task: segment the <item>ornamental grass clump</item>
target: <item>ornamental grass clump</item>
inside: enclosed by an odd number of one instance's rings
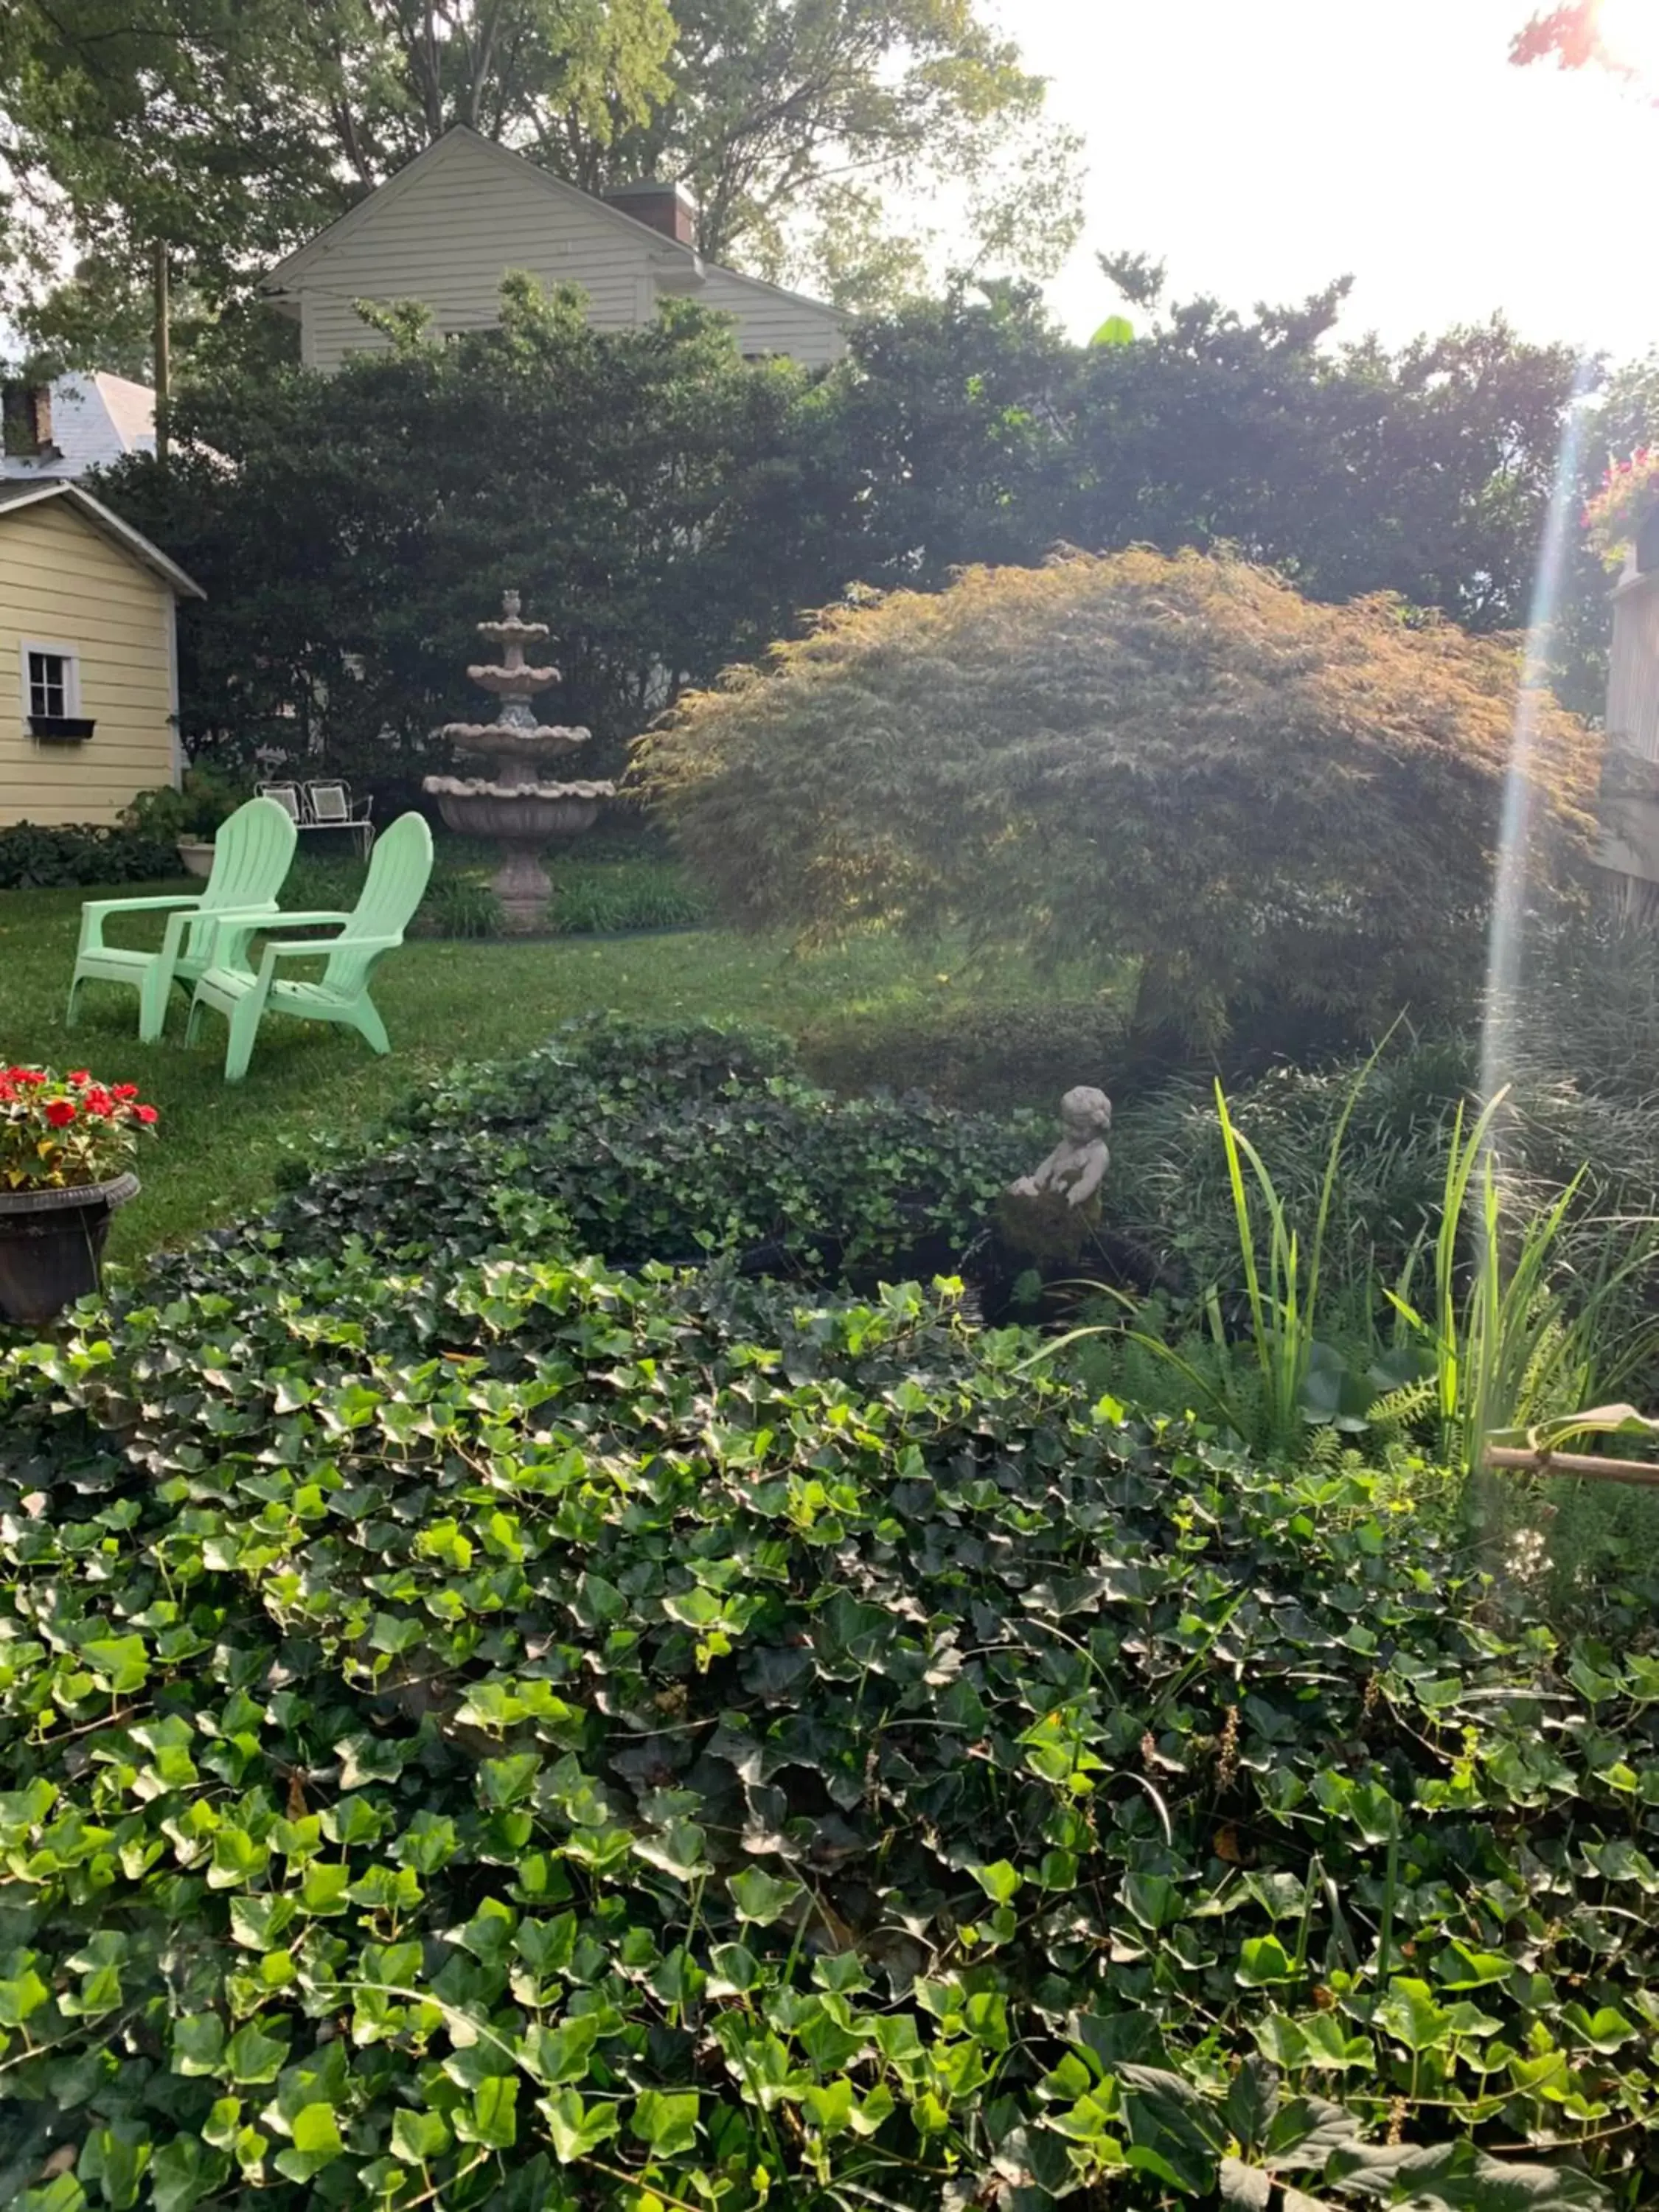
[[[0,1188],[12,1192],[75,1188],[108,1182],[128,1169],[143,1133],[155,1129],[158,1109],[140,1099],[136,1085],[109,1085],[95,1081],[88,1069],[74,1070],[64,1077],[44,1066],[15,1065],[0,1069]]]

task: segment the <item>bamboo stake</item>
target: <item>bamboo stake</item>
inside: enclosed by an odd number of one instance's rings
[[[1644,1486],[1659,1486],[1659,1464],[1563,1452],[1541,1451],[1493,1446],[1487,1449],[1484,1459],[1488,1468],[1527,1471],[1546,1475],[1572,1475]]]

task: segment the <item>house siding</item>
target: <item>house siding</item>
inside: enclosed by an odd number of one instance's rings
[[[139,790],[174,781],[171,663],[174,596],[167,586],[118,549],[62,498],[0,513],[0,823],[111,823]],[[69,646],[78,656],[81,712],[98,723],[91,738],[70,744],[37,742],[26,727],[21,655],[25,639]]]
[[[705,284],[690,295],[705,307],[737,317],[738,349],[746,356],[783,355],[809,367],[826,366],[842,359],[847,349],[844,334],[837,319],[811,303],[749,280],[732,271],[709,265]]]
[[[356,301],[420,300],[442,331],[493,327],[499,319],[499,287],[506,270],[526,270],[547,286],[576,284],[586,296],[588,321],[599,329],[620,330],[647,323],[656,313],[658,271],[678,279],[685,263],[668,243],[621,222],[581,197],[552,192],[536,170],[461,140],[443,143],[441,159],[382,188],[379,205],[291,280],[300,303],[301,357],[306,365],[332,374],[350,353],[383,351],[386,342],[356,315]],[[745,353],[783,352],[813,362],[837,359],[844,348],[838,323],[830,313],[711,267],[706,284],[689,295],[738,317],[738,349]]]
[[[371,216],[295,280],[301,293],[301,354],[307,365],[332,372],[349,352],[381,350],[386,342],[356,316],[355,301],[421,300],[442,331],[492,327],[499,319],[499,283],[508,269],[526,269],[544,284],[578,283],[587,298],[589,319],[599,328],[624,328],[635,323],[636,278],[651,275],[652,243],[550,194],[528,169],[520,173],[489,155],[459,145],[446,159],[391,192]]]

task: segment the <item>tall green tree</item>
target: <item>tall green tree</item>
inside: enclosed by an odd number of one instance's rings
[[[1000,269],[1047,275],[1076,237],[1078,137],[1044,118],[1044,82],[1024,70],[1017,46],[983,20],[976,0],[674,0],[673,91],[642,119],[617,115],[601,134],[575,109],[562,117],[546,155],[559,172],[594,190],[617,174],[669,173],[689,180],[700,198],[699,245],[713,257],[740,254],[767,274],[789,275],[812,263],[836,289],[838,270],[895,235],[881,203],[896,191],[925,191],[943,178],[970,179],[964,212],[969,257],[984,252]]]
[[[172,240],[198,283],[217,288],[250,262],[281,251],[339,208],[332,146],[318,126],[313,32],[301,0],[15,0],[0,13],[0,154],[10,180],[10,221],[4,234],[12,280],[34,291],[79,252],[97,253],[112,276],[135,276],[151,240]]]
[[[968,258],[1045,270],[1070,242],[1077,225],[1076,139],[1043,121],[1043,85],[981,19],[978,0],[13,0],[0,14],[0,159],[12,183],[5,246],[12,308],[32,334],[73,351],[80,325],[134,328],[133,283],[150,240],[172,241],[180,280],[210,314],[253,271],[310,234],[458,122],[502,141],[588,190],[665,171],[698,194],[702,248],[773,275],[812,276],[860,302],[915,282],[923,260],[921,237],[886,221],[884,198],[967,176]],[[87,263],[65,291],[65,260]]]
[[[113,300],[153,239],[170,240],[185,278],[210,302],[325,223],[457,121],[505,139],[538,141],[561,117],[603,138],[619,125],[640,120],[671,88],[663,68],[674,33],[665,0],[15,0],[0,15],[0,151],[14,181],[12,262],[33,294],[69,239],[96,251]]]
[[[943,582],[954,565],[977,560],[1033,562],[1058,539],[1096,550],[1151,543],[1167,551],[1225,544],[1286,571],[1310,595],[1332,600],[1384,588],[1483,631],[1513,628],[1526,621],[1562,433],[1579,369],[1571,349],[1525,343],[1499,320],[1389,351],[1370,337],[1344,343],[1337,332],[1346,282],[1292,305],[1238,313],[1208,298],[1164,305],[1162,269],[1142,255],[1106,256],[1107,271],[1133,311],[1111,342],[1079,348],[1065,343],[1033,295],[1002,286],[978,296],[967,288],[854,331],[854,373],[846,404],[851,447],[867,470],[872,582]]]
[[[1350,280],[1339,280],[1304,301],[1240,315],[1205,297],[1163,308],[1161,270],[1138,256],[1104,256],[1105,270],[1152,325],[1131,344],[1090,348],[1081,368],[1073,418],[1076,495],[1064,513],[1064,535],[1092,548],[1147,541],[1166,548],[1225,544],[1283,568],[1315,597],[1335,599],[1385,588],[1481,631],[1513,629],[1526,620],[1565,422],[1580,371],[1572,349],[1524,342],[1501,319],[1418,340],[1392,354],[1371,337],[1343,343],[1337,328]]]
[[[1030,289],[994,288],[990,295],[956,283],[940,297],[917,301],[894,314],[868,319],[852,330],[852,360],[837,388],[835,402],[848,464],[858,481],[862,533],[856,574],[871,585],[942,585],[956,566],[973,561],[1036,562],[1066,529],[1061,512],[1074,483],[1074,394],[1079,357]]]

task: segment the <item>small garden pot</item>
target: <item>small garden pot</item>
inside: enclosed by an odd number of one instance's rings
[[[39,1324],[51,1320],[76,1299],[99,1288],[100,1261],[112,1212],[138,1194],[138,1177],[126,1172],[107,1182],[60,1189],[0,1192],[0,1319],[16,1324]]]
[[[187,874],[196,878],[204,879],[210,877],[216,846],[210,841],[179,840],[176,848],[181,865]]]

